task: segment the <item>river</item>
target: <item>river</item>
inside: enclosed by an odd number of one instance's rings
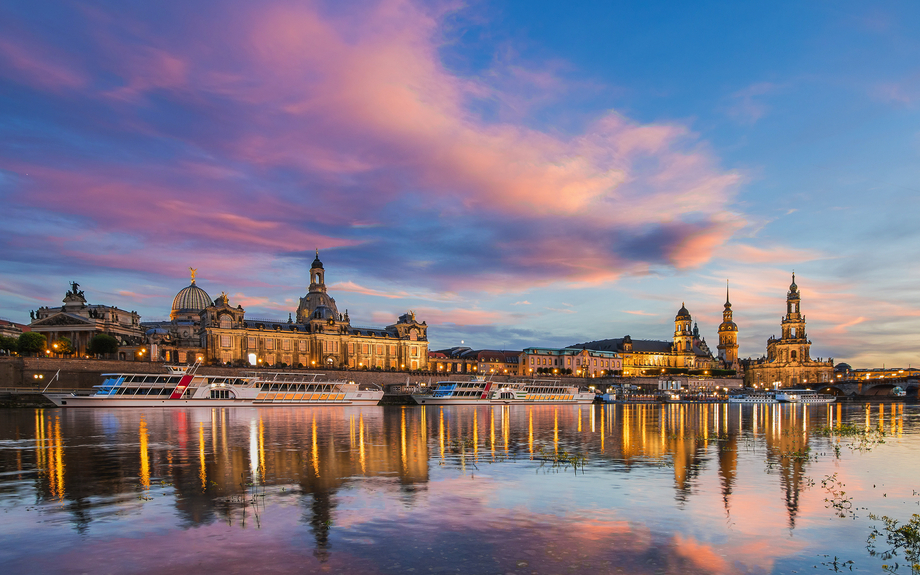
[[[920,409],[902,404],[801,406],[791,405],[672,404],[583,406],[146,409],[13,409],[0,412],[0,560],[4,574],[35,573],[356,573],[361,574],[434,573],[718,573],[912,572],[903,548],[888,543],[883,515],[905,526],[920,509]],[[876,530],[873,548],[866,540]]]

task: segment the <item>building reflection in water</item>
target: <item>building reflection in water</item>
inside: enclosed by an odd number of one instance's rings
[[[777,476],[789,529],[794,529],[813,451],[830,451],[829,439],[813,434],[817,428],[842,424],[848,412],[851,422],[855,411],[841,406],[691,404],[585,406],[525,406],[274,409],[100,410],[38,410],[16,424],[16,430],[4,429],[5,437],[29,436],[29,449],[2,452],[4,471],[36,468],[34,489],[44,503],[58,504],[79,530],[85,530],[96,517],[117,509],[143,506],[144,494],[171,494],[184,527],[215,522],[242,523],[258,491],[267,493],[268,502],[293,495],[301,498],[304,524],[310,528],[316,558],[324,562],[331,554],[338,492],[369,478],[380,478],[374,489],[391,490],[410,506],[429,480],[430,467],[446,466],[472,473],[482,461],[525,463],[540,452],[583,454],[599,472],[628,473],[637,468],[673,474],[673,496],[680,507],[696,494],[701,470],[710,463],[718,475],[718,490],[726,515],[730,517],[739,474],[739,450],[763,450],[764,473]],[[897,436],[904,433],[904,404],[870,405],[856,412],[856,423]],[[9,473],[2,483],[24,477]]]

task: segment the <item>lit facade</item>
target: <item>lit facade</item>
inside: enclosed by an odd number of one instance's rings
[[[621,373],[616,374],[626,377],[648,376],[662,373],[669,368],[675,368],[691,370],[708,370],[720,368],[721,362],[714,358],[705,340],[701,335],[688,310],[683,304],[674,319],[675,329],[672,341],[644,340],[633,339],[629,336],[593,341],[569,346],[573,349],[616,353],[621,363]]]
[[[159,348],[161,356],[170,361],[189,362],[201,357],[205,363],[272,366],[318,368],[374,369],[403,371],[428,370],[427,322],[419,322],[411,311],[399,317],[395,323],[382,328],[352,327],[347,310],[344,314],[338,311],[335,301],[327,292],[324,280],[324,267],[317,254],[310,271],[311,279],[307,294],[301,299],[294,319],[293,312],[287,321],[246,318],[244,309],[238,305],[234,307],[225,292],[201,309],[195,309],[208,296],[194,283],[181,291],[175,298],[170,322],[148,324],[150,341]]]
[[[824,384],[834,380],[834,371],[833,360],[811,359],[810,354],[811,341],[807,339],[805,317],[801,312],[801,296],[793,274],[786,301],[786,312],[781,323],[781,338],[770,337],[767,342],[767,356],[749,362],[745,374],[745,385],[760,387],[786,387]]]
[[[87,348],[91,339],[98,334],[105,333],[115,337],[122,349],[118,352],[121,359],[141,359],[134,357],[136,350],[143,349],[145,338],[145,330],[141,325],[139,313],[132,311],[128,311],[112,306],[88,304],[83,291],[79,289],[79,284],[74,282],[65,295],[62,307],[42,307],[29,314],[33,317],[28,329],[46,336],[49,353],[53,352],[55,343],[59,339],[66,336],[71,342],[74,355],[78,357],[87,354]]]
[[[521,358],[522,367],[525,374],[530,375],[541,373],[572,375],[584,377],[599,377],[619,375],[622,369],[622,359],[619,353],[612,351],[604,351],[588,349],[531,347],[524,349]]]

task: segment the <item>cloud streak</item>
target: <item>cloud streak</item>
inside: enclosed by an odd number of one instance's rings
[[[422,266],[413,282],[438,290],[481,288],[500,291],[559,281],[600,282],[655,265],[687,270],[701,265],[745,223],[729,206],[741,176],[718,167],[718,160],[686,126],[676,123],[641,124],[609,109],[576,133],[552,133],[532,127],[526,117],[495,122],[476,113],[475,100],[515,92],[520,81],[550,92],[563,89],[551,72],[525,70],[499,81],[487,75],[463,76],[441,64],[444,13],[408,2],[384,1],[334,14],[322,6],[274,2],[259,8],[241,2],[192,14],[174,6],[159,20],[146,19],[123,6],[117,15],[63,7],[58,17],[73,20],[79,56],[67,55],[53,35],[8,16],[6,26],[28,29],[30,36],[1,34],[0,60],[10,73],[3,84],[21,94],[37,95],[47,108],[37,110],[42,122],[18,125],[0,145],[0,168],[15,177],[0,192],[22,210],[72,218],[77,229],[97,237],[101,230],[122,247],[104,265],[130,268],[135,255],[125,245],[148,246],[174,254],[225,252],[255,257],[306,257],[312,248],[336,248],[342,262],[387,279],[406,278],[405,269]],[[67,256],[88,262],[99,257],[91,243],[69,243]],[[60,243],[23,224],[19,235],[58,251]],[[16,106],[3,114],[8,121],[36,111]],[[146,259],[153,272],[167,273],[172,263]],[[53,113],[66,101],[73,114]],[[184,21],[181,31],[167,23]]]

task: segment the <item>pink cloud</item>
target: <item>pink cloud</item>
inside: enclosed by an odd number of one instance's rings
[[[448,291],[464,287],[501,291],[557,281],[599,283],[654,264],[686,269],[701,265],[744,224],[728,207],[742,176],[719,168],[717,159],[686,126],[676,123],[640,124],[614,112],[603,113],[576,135],[541,131],[521,122],[487,121],[474,112],[471,102],[486,95],[503,95],[523,86],[552,95],[565,88],[553,69],[522,69],[497,84],[488,77],[463,77],[448,70],[440,60],[443,13],[409,2],[387,0],[333,17],[308,4],[233,5],[215,20],[188,17],[182,36],[160,34],[147,23],[86,10],[90,37],[97,44],[99,77],[116,77],[115,87],[83,95],[105,106],[132,138],[149,140],[151,155],[121,164],[105,155],[1,161],[0,167],[30,178],[22,204],[81,216],[114,234],[124,234],[167,251],[224,248],[272,256],[319,247],[351,247],[412,235],[415,224],[440,219],[500,230],[489,247],[499,256],[472,271],[441,271]],[[87,87],[72,66],[55,85]],[[1,49],[10,61],[29,53],[17,42]],[[422,253],[416,260],[437,261],[445,255],[419,243]],[[401,201],[409,206],[400,217],[381,213]],[[115,266],[125,258],[117,251],[105,264]],[[380,296],[365,288],[350,286],[361,293]]]

